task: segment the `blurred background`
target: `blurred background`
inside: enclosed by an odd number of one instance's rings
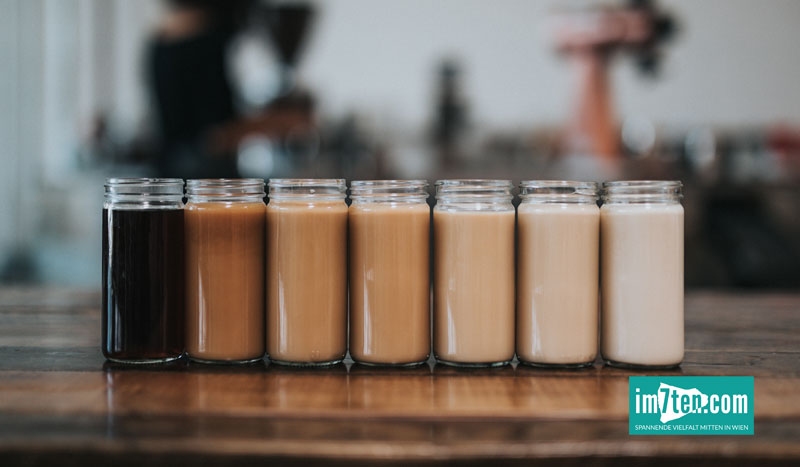
[[[99,288],[102,183],[108,176],[263,177],[425,178],[432,182],[439,178],[580,179],[681,179],[685,183],[687,287],[786,288],[800,287],[800,25],[800,2],[793,0],[534,1],[530,0],[377,0],[285,1],[249,0],[0,0],[0,283],[42,283]]]

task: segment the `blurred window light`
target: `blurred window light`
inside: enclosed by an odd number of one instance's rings
[[[232,45],[229,54],[229,60],[232,72],[231,78],[236,88],[245,110],[260,108],[264,106],[277,95],[280,89],[280,75],[274,55],[258,35],[250,33],[246,33],[239,36]]]
[[[241,142],[238,148],[237,161],[237,168],[242,177],[251,178],[268,178],[275,168],[276,148],[275,144],[268,138],[262,135],[248,137]]]
[[[654,125],[649,119],[642,117],[629,117],[624,120],[622,127],[622,138],[624,146],[637,157],[644,157],[650,154],[654,148],[656,140],[656,131]]]
[[[702,172],[709,168],[715,162],[717,149],[716,137],[711,129],[707,127],[694,128],[688,132],[684,142],[686,155],[689,162],[695,172]]]

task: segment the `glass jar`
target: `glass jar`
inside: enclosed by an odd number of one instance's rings
[[[651,367],[672,367],[681,363],[684,353],[684,288],[684,211],[680,203],[682,183],[678,181],[620,181],[604,183],[603,204],[601,210],[601,277],[602,283],[601,352],[605,360],[612,365]]]
[[[153,363],[178,359],[184,352],[184,238],[183,181],[179,179],[135,178],[108,178],[105,185],[102,243],[103,253],[102,275],[103,306],[102,327],[102,349],[106,359],[126,363]]]
[[[244,363],[260,360],[265,352],[265,252],[266,206],[263,200],[265,196],[263,179],[202,179],[187,181],[187,203],[185,209],[186,267],[186,353],[195,361],[218,363]]]
[[[509,363],[514,356],[515,302],[514,240],[515,226],[515,210],[512,203],[512,183],[507,180],[441,180],[436,182],[437,203],[434,210],[434,352],[437,359],[446,364],[465,366],[497,366]]]
[[[517,216],[517,319],[516,347],[518,360],[523,363],[548,366],[590,366],[596,358],[598,344],[598,308],[599,216],[597,184],[589,182],[563,181],[522,181],[520,185],[520,203]]]
[[[329,365],[342,361],[346,352],[347,314],[347,236],[348,210],[345,200],[346,185],[344,179],[270,179],[269,184],[270,199],[267,208],[267,351],[271,360],[279,364],[296,365]]]
[[[356,362],[380,365],[412,365],[426,362],[430,353],[430,285],[429,278],[430,208],[427,202],[427,180],[381,180],[377,181],[354,181],[351,185],[351,205],[349,209],[350,299],[350,355]]]

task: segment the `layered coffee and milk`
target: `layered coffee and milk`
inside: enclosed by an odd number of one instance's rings
[[[596,185],[592,183],[561,181],[528,181],[520,184],[522,202],[518,208],[517,300],[516,347],[518,359],[523,363],[573,366],[591,364],[595,359],[598,347],[598,311],[599,214]]]
[[[240,362],[261,359],[265,351],[265,223],[264,184],[262,179],[243,180],[189,180],[187,186],[188,202],[185,209],[186,259],[186,353],[195,360],[219,362]]]
[[[352,203],[349,209],[350,295],[350,353],[353,360],[363,363],[386,365],[403,365],[424,362],[430,354],[430,290],[429,275],[430,209],[427,203],[426,181],[387,180],[383,181],[355,181],[351,186]]]
[[[601,353],[609,363],[642,366],[674,366],[682,361],[684,353],[684,316],[683,312],[684,258],[684,213],[680,201],[681,182],[614,182],[605,184],[604,204],[601,209],[602,341]]]
[[[313,365],[334,363],[343,360],[346,351],[347,317],[347,237],[348,209],[344,201],[345,186],[344,180],[312,179],[272,179],[270,183],[270,199],[267,210],[267,349],[270,359],[278,363],[301,365]]]
[[[437,182],[437,204],[434,210],[434,350],[436,358],[446,363],[461,365],[494,365],[508,363],[514,355],[515,300],[514,293],[515,274],[514,257],[515,212],[511,201],[511,183],[503,180],[446,180]]]

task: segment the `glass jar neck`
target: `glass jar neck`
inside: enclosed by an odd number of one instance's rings
[[[602,196],[603,204],[679,204],[682,198],[682,183],[679,181],[659,181],[644,180],[640,181],[621,181],[607,182],[603,184],[603,194]]]
[[[264,179],[197,179],[195,180],[188,180],[186,189],[187,201],[191,203],[255,203],[262,202],[266,194],[264,190]]]
[[[513,198],[512,190],[513,186],[510,180],[465,180],[440,180],[436,182],[436,197],[438,206],[461,210],[504,210],[509,208],[513,209],[511,202]]]
[[[425,203],[429,195],[427,191],[428,182],[424,180],[372,180],[368,181],[353,181],[351,184],[351,193],[350,197],[354,204],[371,203]]]
[[[281,201],[343,201],[346,197],[346,185],[344,179],[269,179],[269,194],[270,200]]]
[[[168,178],[108,178],[104,186],[104,207],[144,210],[173,209],[183,208],[183,188],[184,184],[182,179]]]
[[[565,181],[552,180],[545,180],[541,181],[522,181],[520,184],[520,197],[522,203],[568,204],[596,204],[598,197],[598,185],[593,182]]]

